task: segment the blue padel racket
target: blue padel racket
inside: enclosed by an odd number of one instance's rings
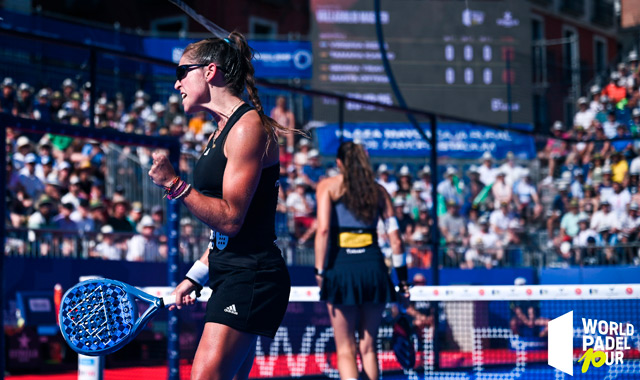
[[[80,354],[92,356],[101,356],[117,351],[132,340],[144,327],[149,320],[161,309],[175,302],[175,295],[159,298],[144,292],[130,285],[118,281],[106,279],[93,279],[79,283],[67,291],[62,298],[59,314],[60,327],[63,337],[72,349]],[[150,307],[139,317],[136,298],[149,303]]]
[[[395,320],[393,326],[392,340],[391,341],[393,350],[399,364],[406,370],[412,369],[415,367],[416,355],[414,344],[414,334],[410,317],[402,311]]]

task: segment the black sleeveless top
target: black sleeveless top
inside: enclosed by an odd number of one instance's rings
[[[212,229],[209,247],[215,261],[236,265],[252,267],[272,261],[276,262],[281,261],[281,254],[275,243],[276,238],[275,229],[275,214],[277,203],[279,187],[279,162],[262,170],[259,182],[241,228],[236,236],[229,237]],[[229,132],[240,118],[253,108],[245,103],[234,112],[229,119],[224,129],[216,139],[211,139],[202,155],[194,167],[194,188],[203,195],[216,198],[223,198],[223,180],[227,159],[224,154],[224,146]]]

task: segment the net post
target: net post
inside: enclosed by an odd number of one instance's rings
[[[437,207],[438,203],[437,178],[437,162],[438,158],[437,149],[437,116],[431,113],[430,118],[430,131],[431,135],[429,139],[429,143],[431,148],[430,155],[431,181],[432,211],[433,224],[431,233],[432,235],[432,248],[433,252],[431,258],[431,286],[439,286],[439,259],[440,237],[438,223]],[[434,308],[433,337],[433,350],[434,360],[433,365],[435,370],[439,370],[439,344],[438,340],[439,302]]]
[[[169,287],[174,288],[178,285],[179,265],[179,219],[180,205],[179,201],[171,201],[167,200],[168,246],[167,269]],[[167,347],[168,377],[169,380],[180,380],[179,367],[179,322],[177,309],[173,309],[168,312],[168,343]],[[176,168],[176,174],[180,176],[179,169],[179,164],[180,146],[174,143],[169,150],[169,159],[173,167]]]

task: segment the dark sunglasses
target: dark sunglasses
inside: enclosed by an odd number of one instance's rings
[[[176,77],[178,81],[184,79],[189,71],[196,68],[208,66],[210,64],[189,64],[185,65],[181,65],[176,67]],[[217,69],[223,72],[227,72],[225,70],[220,67],[216,65]]]
[[[187,73],[193,69],[206,66],[209,64],[188,64],[186,65],[181,65],[176,67],[176,77],[178,81],[182,80],[187,74]]]

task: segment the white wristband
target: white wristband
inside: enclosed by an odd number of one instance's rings
[[[197,259],[196,261],[188,272],[187,271],[186,277],[187,277],[201,285],[203,287],[208,286],[209,274],[209,270],[208,266],[201,261]]]
[[[393,216],[388,218],[384,221],[386,232],[389,233],[399,230],[399,225],[397,220],[395,216]]]
[[[394,268],[398,268],[407,265],[407,259],[406,261],[407,255],[405,251],[404,253],[398,254],[392,254],[392,264]]]

